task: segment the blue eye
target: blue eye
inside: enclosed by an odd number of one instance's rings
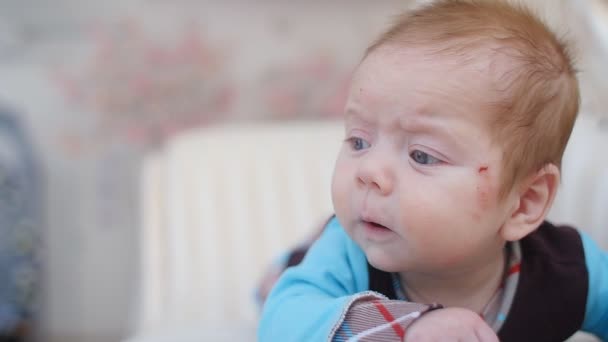
[[[349,138],[348,140],[350,143],[353,150],[357,151],[369,148],[371,145],[366,141],[361,138],[355,137],[351,137],[353,138]]]
[[[441,160],[438,159],[426,153],[419,150],[414,150],[410,155],[410,156],[416,163],[424,165],[431,165],[441,163]]]

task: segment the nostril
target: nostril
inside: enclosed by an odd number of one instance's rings
[[[358,186],[368,188],[374,191],[378,191],[383,194],[387,194],[392,191],[392,187],[393,181],[391,176],[391,172],[388,167],[379,167],[378,165],[374,165],[366,164],[367,165],[362,165],[356,174]]]

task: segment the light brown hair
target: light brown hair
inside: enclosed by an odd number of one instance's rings
[[[500,191],[501,198],[519,181],[551,162],[560,168],[563,153],[576,118],[579,106],[579,89],[572,58],[564,42],[559,38],[538,18],[526,8],[503,1],[440,0],[423,6],[398,16],[396,22],[368,48],[365,56],[384,46],[391,46],[406,49],[411,46],[423,46],[438,55],[462,58],[463,62],[485,58],[494,59],[503,66],[495,82],[497,93],[502,94],[487,103],[493,114],[488,117],[488,123],[496,142],[503,146],[503,180]]]

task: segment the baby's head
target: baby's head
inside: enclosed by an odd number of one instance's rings
[[[559,183],[561,159],[578,111],[579,95],[575,71],[564,45],[539,21],[526,10],[495,1],[440,1],[405,14],[370,47],[354,75],[345,111],[346,139],[337,161],[332,186],[332,195],[337,216],[351,237],[360,244],[373,265],[386,271],[424,270],[428,271],[473,266],[481,260],[501,255],[505,242],[520,240],[540,225],[551,205]]]

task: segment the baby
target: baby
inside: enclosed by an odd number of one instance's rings
[[[495,1],[438,1],[399,16],[395,24],[370,46],[354,74],[345,110],[345,140],[336,163],[332,186],[332,197],[336,215],[299,265],[284,272],[265,304],[259,331],[260,341],[382,341],[399,340],[528,341],[562,341],[581,328],[608,340],[608,256],[586,236],[573,228],[554,226],[544,220],[559,186],[561,159],[578,112],[579,90],[575,71],[566,48],[549,29],[525,9]]]

